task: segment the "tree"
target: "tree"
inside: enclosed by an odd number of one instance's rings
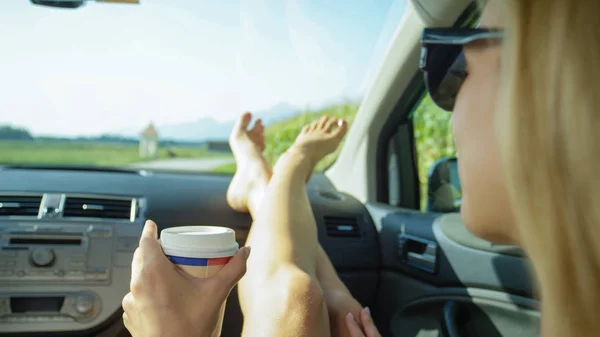
[[[26,129],[22,128],[16,128],[9,126],[0,126],[0,139],[7,140],[32,140],[34,139],[30,133]]]

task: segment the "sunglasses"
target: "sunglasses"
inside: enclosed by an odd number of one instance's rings
[[[427,89],[434,103],[441,108],[447,111],[453,111],[457,95],[467,75],[466,64],[462,46],[479,40],[498,39],[503,39],[503,31],[500,29],[489,29],[477,28],[473,29],[465,28],[425,28],[421,40],[421,46],[420,69],[425,73],[425,81]]]

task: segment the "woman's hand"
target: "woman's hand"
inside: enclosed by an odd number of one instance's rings
[[[363,308],[360,313],[360,320],[362,324],[363,328],[360,327],[355,317],[350,312],[346,317],[346,324],[349,330],[351,337],[381,337],[372,319],[369,308]]]
[[[130,291],[124,298],[122,304],[124,310],[123,319],[125,326],[133,337],[176,336],[187,337],[196,336],[200,337],[211,336],[217,324],[221,307],[226,300],[231,290],[246,272],[246,264],[250,251],[249,247],[244,247],[213,277],[205,279],[198,279],[187,274],[170,262],[164,254],[161,246],[157,239],[157,225],[151,221],[147,221],[144,227],[140,241],[139,248],[135,251],[132,264],[132,273]]]

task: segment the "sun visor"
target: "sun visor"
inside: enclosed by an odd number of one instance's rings
[[[450,26],[454,24],[464,10],[475,1],[469,0],[411,0],[415,9],[426,25],[430,27],[437,27]]]

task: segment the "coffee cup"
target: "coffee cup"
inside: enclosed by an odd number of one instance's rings
[[[225,227],[207,226],[183,226],[181,227],[174,227],[165,229],[161,231],[160,241],[164,252],[169,260],[190,275],[199,278],[208,278],[219,272],[229,261],[236,253],[239,247],[235,239],[235,234],[234,230]],[[224,302],[220,310],[218,322],[212,337],[219,337],[221,333],[225,306]]]

